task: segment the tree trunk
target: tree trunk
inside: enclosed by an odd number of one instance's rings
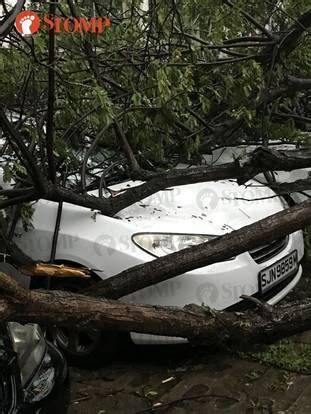
[[[261,305],[259,311],[249,311],[242,313],[234,313],[215,311],[208,308],[195,305],[187,305],[182,309],[170,307],[151,306],[122,303],[118,301],[94,298],[72,293],[56,291],[27,291],[20,287],[7,276],[2,273],[0,277],[1,288],[10,292],[10,296],[3,295],[0,299],[0,322],[10,321],[40,323],[45,325],[74,326],[81,328],[85,325],[100,329],[154,334],[185,337],[192,341],[220,347],[228,347],[243,348],[256,343],[270,342],[276,339],[288,336],[310,328],[311,324],[311,303],[308,299],[299,303],[295,302],[286,304],[273,309],[266,309],[266,305]]]

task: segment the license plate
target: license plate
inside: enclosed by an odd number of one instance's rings
[[[298,254],[297,249],[277,262],[261,271],[258,276],[259,288],[259,292],[262,294],[274,287],[278,284],[283,281],[288,277],[292,275],[297,272],[299,264],[298,261]]]

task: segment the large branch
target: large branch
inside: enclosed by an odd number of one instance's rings
[[[300,39],[303,34],[308,32],[308,30],[311,26],[311,8],[307,12],[300,16],[298,18],[295,22],[289,29],[287,33],[282,36],[279,42],[279,48],[278,52],[279,56],[288,56],[297,46]]]
[[[289,171],[295,169],[311,167],[311,156],[310,151],[303,152],[291,151],[278,151],[269,149],[259,148],[245,158],[239,159],[234,162],[218,166],[210,167],[200,167],[177,170],[156,174],[145,175],[141,178],[147,182],[135,187],[127,190],[117,196],[106,199],[100,198],[86,194],[78,194],[56,185],[50,184],[46,184],[45,178],[36,164],[30,152],[25,145],[22,138],[17,131],[11,124],[7,118],[4,111],[0,109],[0,119],[9,141],[16,153],[24,164],[28,172],[40,193],[41,197],[57,202],[61,201],[70,203],[99,211],[108,216],[113,216],[118,212],[127,207],[163,189],[170,187],[202,182],[214,181],[226,179],[237,179],[239,183],[243,183],[261,172],[276,170]]]
[[[4,293],[0,298],[0,322],[13,321],[38,323],[50,326],[54,325],[80,328],[86,326],[107,330],[111,330],[186,337],[195,342],[201,341],[219,347],[228,347],[243,348],[254,343],[269,342],[310,328],[311,322],[311,305],[310,300],[290,303],[280,306],[272,311],[263,307],[257,311],[248,311],[244,313],[234,313],[214,311],[206,307],[200,307],[196,305],[188,305],[182,309],[178,308],[128,304],[117,301],[98,299],[72,293],[55,291],[28,291],[20,287],[12,280],[2,273],[0,277],[0,288]]]
[[[281,58],[285,59],[299,44],[299,42],[303,34],[308,32],[311,25],[311,8],[307,12],[297,18],[293,24],[285,31],[283,31],[272,45],[268,45],[261,53],[260,55],[264,61],[269,63],[273,62],[273,67],[277,61]]]
[[[127,190],[117,196],[106,199],[100,198],[86,194],[78,194],[56,185],[50,184],[46,184],[45,179],[35,162],[31,154],[25,145],[22,138],[8,120],[3,110],[0,110],[0,119],[9,141],[16,153],[24,164],[35,185],[40,192],[41,197],[57,202],[61,201],[66,202],[100,211],[107,216],[113,216],[118,212],[127,207],[159,191],[169,187],[201,182],[214,181],[226,179],[237,179],[239,183],[243,183],[261,172],[273,170],[278,170],[289,171],[295,169],[311,167],[311,157],[310,152],[284,151],[271,150],[260,148],[251,153],[244,159],[239,159],[234,162],[214,167],[201,167],[179,170],[175,170],[154,175],[145,175],[141,178],[147,182],[133,188]]]
[[[276,192],[275,197],[279,195],[286,195],[296,193],[300,193],[306,191],[310,191],[311,189],[311,178],[297,180],[293,182],[274,183],[270,183],[269,186]],[[251,199],[250,202],[255,200]],[[268,196],[269,199],[272,196]],[[264,198],[260,198],[258,199],[262,199]]]
[[[311,156],[310,151],[279,151],[260,148],[248,155],[245,159],[240,159],[230,163],[212,167],[200,167],[176,170],[171,171],[158,174],[144,174],[141,178],[147,182],[136,187],[130,188],[117,196],[106,199],[93,196],[86,194],[82,195],[54,185],[50,185],[45,193],[44,198],[54,201],[62,201],[92,209],[101,211],[105,215],[112,216],[123,209],[157,192],[166,188],[194,183],[213,181],[228,179],[237,179],[239,183],[244,183],[261,172],[269,171],[273,170],[288,171],[295,169],[311,167]]]
[[[124,271],[119,274],[97,283],[85,292],[94,296],[102,296],[116,299],[157,283],[167,280],[189,271],[226,260],[250,250],[303,228],[311,223],[311,199],[298,205],[270,216],[255,223],[247,226],[205,243],[187,248],[171,254],[134,267]]]
[[[264,100],[262,99],[257,102],[255,108],[256,110],[260,110],[265,103],[267,104],[272,103],[281,97],[285,97],[294,96],[297,92],[302,91],[311,90],[311,79],[305,78],[299,78],[292,76],[290,76],[282,82],[281,86],[277,88],[270,90]]]

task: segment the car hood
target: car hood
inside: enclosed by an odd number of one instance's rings
[[[138,231],[188,233],[221,235],[257,221],[284,209],[285,201],[279,197],[268,187],[253,180],[244,185],[238,185],[235,180],[225,180],[223,181],[198,183],[175,187],[160,191],[124,209],[116,214],[115,218],[123,220],[135,227]],[[125,190],[143,183],[138,181],[127,181],[109,188],[115,191]]]

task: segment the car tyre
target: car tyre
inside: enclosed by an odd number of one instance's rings
[[[118,333],[111,331],[102,331],[97,329],[87,328],[76,329],[76,328],[69,329],[67,328],[54,327],[49,330],[49,334],[53,343],[60,349],[70,365],[83,368],[92,368],[99,367],[112,360],[115,356],[117,352],[118,338]],[[83,280],[75,278],[52,280],[51,289],[68,291],[76,293],[97,282],[91,279]]]

